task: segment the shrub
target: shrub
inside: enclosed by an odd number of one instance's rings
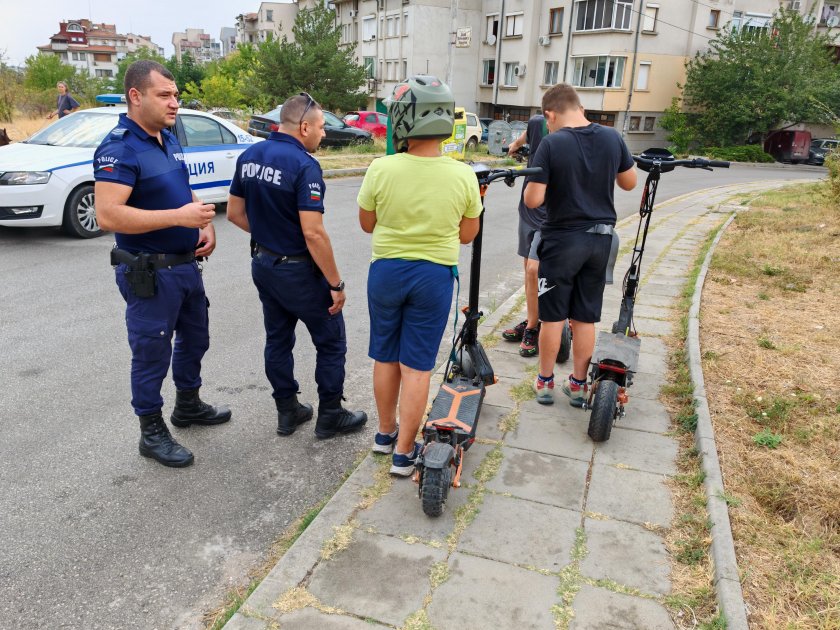
[[[744,145],[740,146],[718,147],[707,147],[701,151],[709,158],[737,162],[748,162],[771,163],[775,161],[773,157],[765,152],[761,146],[757,145]]]

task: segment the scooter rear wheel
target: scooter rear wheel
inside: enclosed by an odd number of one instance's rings
[[[560,347],[556,361],[558,363],[565,363],[570,357],[572,345],[572,334],[569,322],[566,320],[563,325]]]
[[[602,380],[597,384],[593,399],[592,407],[588,429],[588,435],[594,442],[603,442],[609,440],[611,429],[618,412],[617,401],[618,403],[619,385],[613,380]]]
[[[441,468],[424,468],[420,493],[423,511],[427,515],[433,517],[439,516],[443,513],[451,484],[451,467]]]

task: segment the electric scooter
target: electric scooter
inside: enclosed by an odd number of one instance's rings
[[[661,174],[673,171],[678,166],[708,170],[715,168],[729,168],[730,162],[697,158],[689,160],[677,160],[666,149],[652,148],[633,158],[640,169],[648,173],[643,191],[640,209],[640,219],[630,265],[624,277],[623,288],[619,317],[613,324],[611,333],[599,332],[590,367],[588,388],[589,396],[582,408],[591,410],[587,434],[595,442],[608,441],[614,422],[626,416],[624,407],[628,401],[627,389],[632,385],[637,366],[641,343],[634,326],[633,315],[640,282],[642,261],[651,216]]]
[[[471,269],[468,306],[463,309],[465,320],[459,332],[455,337],[440,389],[435,397],[423,428],[423,447],[417,461],[414,480],[419,483],[419,495],[424,513],[433,517],[443,514],[450,487],[459,487],[465,453],[474,442],[479,418],[486,388],[496,382],[495,374],[477,335],[479,321],[483,315],[478,306],[484,211],[479,218],[479,231],[472,244]],[[472,164],[473,169],[478,179],[483,207],[487,187],[494,181],[503,179],[508,186],[513,186],[517,177],[540,174],[541,168],[505,169],[491,169],[485,164]]]

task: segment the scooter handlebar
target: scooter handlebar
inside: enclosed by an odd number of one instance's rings
[[[718,160],[708,160],[704,158],[683,159],[679,160],[664,158],[655,158],[653,159],[639,155],[634,155],[633,158],[637,165],[644,170],[649,171],[651,166],[658,165],[662,172],[667,172],[672,171],[675,167],[680,166],[688,168],[700,168],[708,170],[712,168],[730,168],[730,162]]]
[[[530,168],[512,169],[494,169],[486,173],[485,177],[479,179],[484,179],[487,184],[498,179],[504,179],[510,181],[518,177],[537,175],[542,173],[542,168],[538,167],[528,167]]]

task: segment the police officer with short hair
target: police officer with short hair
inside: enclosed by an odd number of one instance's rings
[[[130,65],[125,74],[125,89],[128,111],[98,147],[94,157],[95,195],[98,222],[102,229],[116,231],[116,245],[110,257],[115,267],[117,285],[126,302],[126,322],[132,357],[131,374],[132,404],[141,424],[140,453],[170,467],[184,467],[193,463],[193,454],[172,437],[162,415],[163,400],[160,391],[171,362],[177,393],[171,421],[177,427],[226,423],[231,417],[230,409],[208,405],[199,398],[201,360],[209,347],[208,303],[196,257],[207,257],[214,251],[216,240],[213,225],[214,205],[201,203],[192,192],[182,147],[167,129],[176,123],[178,90],[171,73],[159,63],[143,59]],[[175,334],[174,353],[171,338]]]
[[[293,351],[297,321],[303,321],[317,350],[315,376],[318,388],[319,406],[315,432],[316,438],[325,439],[362,428],[368,418],[364,412],[346,410],[341,405],[345,374],[346,336],[342,311],[345,301],[344,284],[338,271],[329,238],[323,224],[325,186],[320,165],[310,153],[316,150],[325,134],[323,113],[316,100],[305,93],[289,98],[282,106],[280,131],[271,133],[269,138],[248,148],[238,159],[228,201],[227,218],[252,236],[252,277],[262,303],[266,333],[265,368],[278,414],[278,435],[291,435],[299,425],[313,418],[313,407],[297,400],[299,386],[294,376]]]

